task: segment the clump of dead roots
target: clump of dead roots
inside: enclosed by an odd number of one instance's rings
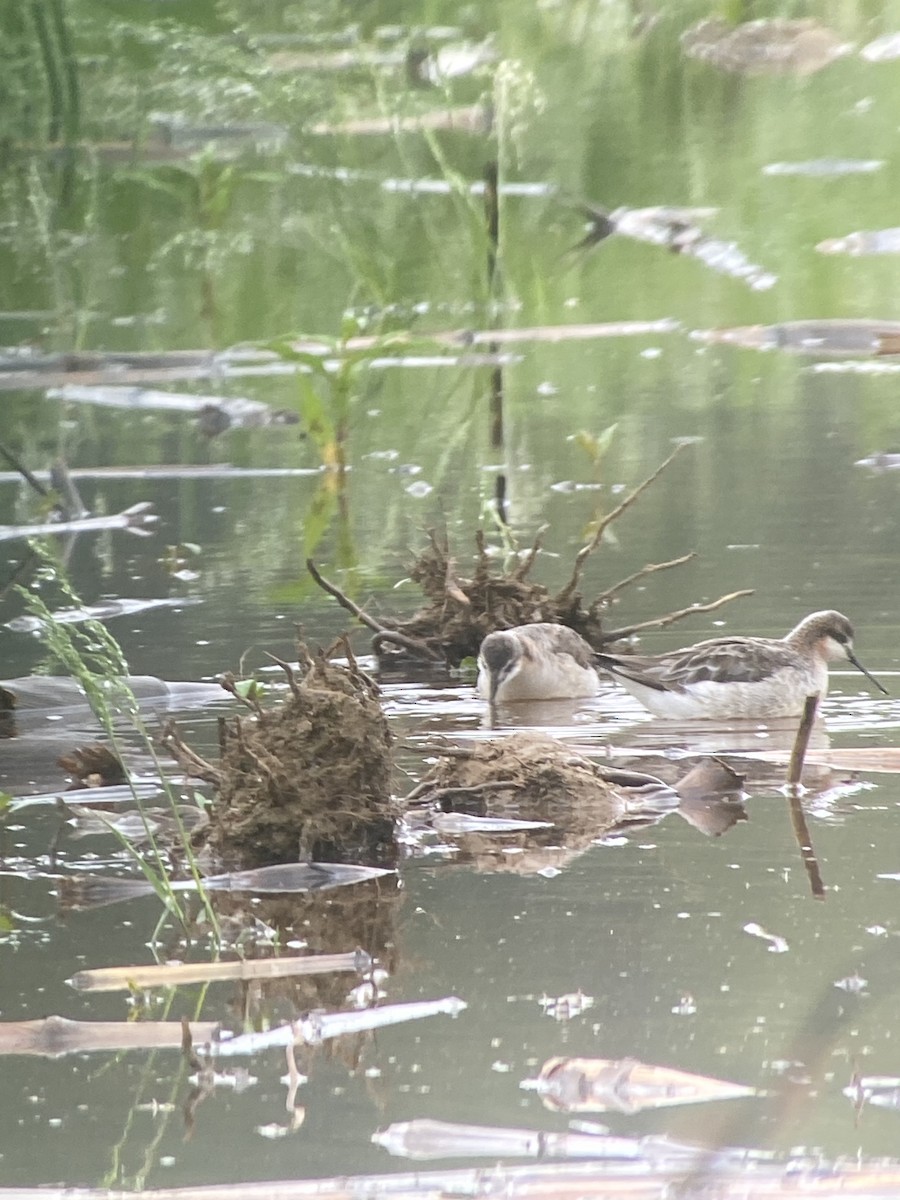
[[[425,596],[426,604],[408,620],[374,619],[319,573],[311,559],[306,564],[318,584],[374,632],[373,649],[378,656],[397,655],[458,667],[463,659],[476,656],[482,640],[490,632],[532,622],[562,623],[577,631],[596,651],[646,628],[666,626],[689,614],[713,610],[740,596],[750,594],[748,590],[728,594],[708,604],[693,605],[648,621],[608,630],[603,623],[607,609],[621,591],[654,573],[681,565],[695,556],[690,553],[667,562],[650,564],[608,588],[586,603],[580,589],[585,562],[600,544],[604,531],[649,487],[683,447],[679,446],[652,474],[597,524],[591,541],[577,553],[568,582],[556,593],[529,577],[541,550],[544,530],[539,531],[531,548],[510,571],[498,570],[490,559],[482,530],[475,532],[477,553],[473,572],[469,578],[458,573],[446,539],[431,531],[428,546],[410,571]]]
[[[171,723],[164,732],[163,742],[187,772],[215,783],[218,792],[203,843],[224,863],[251,867],[300,859],[368,861],[383,848],[392,845],[393,813],[390,789],[392,737],[378,698],[378,686],[357,665],[344,638],[347,667],[328,661],[326,651],[311,657],[305,646],[299,648],[300,671],[277,659],[286,673],[291,693],[283,703],[265,710],[257,699],[240,695],[231,676],[225,677],[222,686],[253,711],[251,715],[220,722],[220,761],[216,766],[205,761],[186,746]]]

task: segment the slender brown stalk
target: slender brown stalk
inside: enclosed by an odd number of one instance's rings
[[[608,526],[626,511],[660,475],[683,449],[686,443],[679,443],[665,460],[614,509],[599,521],[593,537],[577,554],[570,580],[556,598],[559,604],[565,603],[576,590],[587,559],[599,545],[603,535]]]
[[[682,556],[662,563],[650,564],[635,572],[598,595],[592,603],[592,608],[595,610],[627,587],[654,573],[682,565],[690,561],[696,557],[696,551],[692,551]]]
[[[666,615],[611,631],[603,637],[604,645],[631,636],[635,633],[650,628],[661,628],[669,625],[692,614],[713,611],[727,603],[739,598],[753,594],[753,589],[743,589],[723,596],[716,600],[705,604],[692,605],[686,608],[676,610]]]
[[[818,693],[806,697],[803,712],[793,746],[789,763],[786,783],[788,791],[792,825],[809,881],[812,895],[817,899],[825,899],[825,887],[802,805],[799,785],[806,751],[818,708],[819,698]]]
[[[793,745],[789,762],[786,780],[786,784],[789,788],[796,789],[800,782],[805,756],[818,707],[819,696],[817,693],[806,697],[802,714]]]

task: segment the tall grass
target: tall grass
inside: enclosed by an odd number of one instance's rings
[[[137,732],[156,768],[180,836],[181,852],[197,886],[211,930],[219,941],[218,920],[202,881],[197,859],[179,814],[179,797],[163,770],[152,735],[142,717],[139,704],[128,683],[129,668],[120,646],[102,623],[91,619],[77,625],[64,624],[57,621],[36,588],[43,590],[52,585],[63,601],[80,608],[83,603],[74,591],[63,566],[53,556],[52,549],[34,539],[29,545],[44,564],[36,574],[33,587],[17,587],[29,612],[41,621],[40,636],[53,656],[81,686],[92,710],[118,757],[122,758],[120,732],[122,718]],[[143,803],[132,784],[132,798],[142,818],[149,851],[142,850],[120,832],[115,831],[120,842],[169,912],[186,928],[189,922],[179,894],[172,890],[169,860],[157,841],[144,813]]]

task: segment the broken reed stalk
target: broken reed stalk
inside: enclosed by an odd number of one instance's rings
[[[799,787],[805,756],[818,707],[819,699],[818,693],[806,697],[803,711],[791,753],[786,782],[788,792],[792,825],[809,880],[813,898],[825,899],[825,887],[800,798]]]
[[[816,854],[813,847],[801,800],[796,791],[792,791],[789,797],[790,810],[793,830],[799,846],[802,859],[809,879],[811,891],[814,898],[824,900],[825,896],[825,888]]]
[[[796,789],[800,782],[806,752],[818,708],[819,696],[817,692],[806,697],[802,714],[793,745],[789,762],[786,782],[787,788]]]

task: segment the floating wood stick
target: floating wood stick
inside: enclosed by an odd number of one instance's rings
[[[185,963],[102,968],[79,971],[66,982],[77,991],[114,991],[144,988],[177,986],[190,983],[238,980],[260,980],[337,972],[352,972],[363,973],[371,969],[372,959],[364,950],[359,949],[347,953],[284,957],[255,960],[240,960],[211,963]]]
[[[150,536],[150,528],[158,522],[158,517],[152,513],[152,504],[148,502],[140,502],[119,513],[108,516],[93,517],[31,525],[9,526],[0,526],[0,541],[5,541],[40,536],[100,531],[111,529],[126,529],[131,533],[143,537]]]
[[[66,1055],[134,1049],[178,1049],[182,1042],[182,1025],[178,1022],[137,1021],[108,1022],[76,1021],[55,1014],[42,1019],[0,1023],[0,1054],[28,1055],[60,1058]],[[204,1042],[216,1036],[220,1026],[214,1022],[190,1022],[191,1037],[198,1042]]]

